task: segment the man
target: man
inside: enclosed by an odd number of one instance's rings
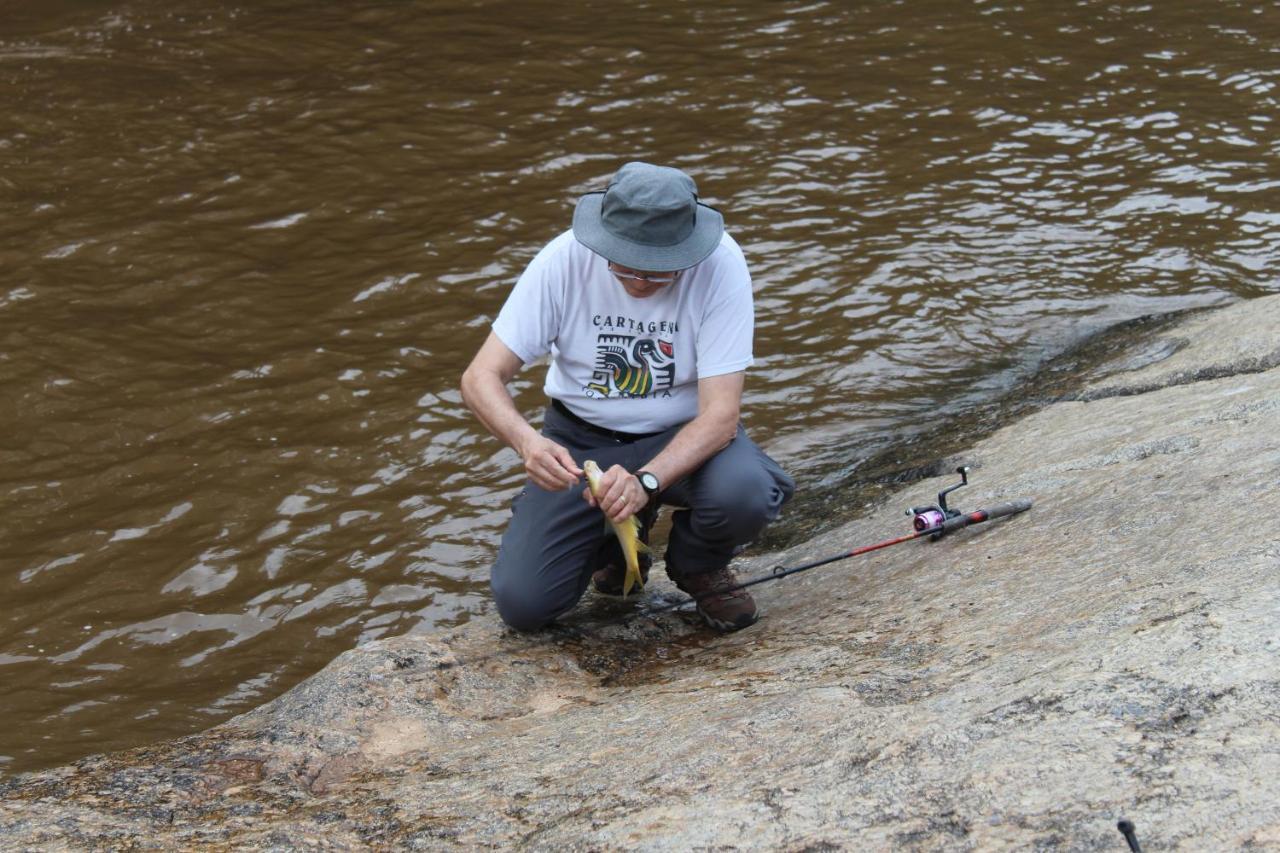
[[[665,569],[679,588],[697,599],[702,618],[720,630],[737,630],[757,621],[756,604],[745,590],[725,591],[737,583],[728,566],[734,552],[776,517],[795,487],[791,479],[747,437],[738,422],[745,368],[752,363],[753,310],[751,280],[741,249],[724,230],[720,212],[697,201],[695,182],[680,170],[633,161],[618,171],[605,191],[585,194],[577,203],[571,228],[542,249],[522,274],[461,382],[464,401],[487,428],[521,456],[528,476],[491,572],[491,585],[500,617],[516,630],[535,631],[574,607],[590,581],[603,594],[621,594],[625,567],[600,511],[618,523],[637,513],[646,535],[660,504],[675,505]],[[540,434],[519,414],[506,387],[519,368],[549,352],[551,357],[544,390],[551,399]],[[604,470],[598,501],[576,487],[590,458]]]

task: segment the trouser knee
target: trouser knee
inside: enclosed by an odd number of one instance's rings
[[[564,604],[550,600],[546,594],[527,583],[521,583],[519,575],[512,577],[495,565],[491,575],[491,590],[498,613],[504,623],[517,631],[530,632],[544,628],[566,609]]]
[[[503,622],[512,629],[523,632],[530,632],[537,631],[545,627],[553,621],[556,614],[529,602],[503,598],[495,596],[498,613]]]

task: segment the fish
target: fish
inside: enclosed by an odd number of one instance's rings
[[[639,566],[639,553],[649,553],[649,548],[639,538],[640,525],[637,516],[633,515],[621,522],[614,522],[608,518],[608,525],[619,540],[626,564],[626,570],[623,583],[623,597],[627,596],[633,587],[642,587],[643,581]],[[596,462],[592,460],[585,460],[582,467],[592,496],[599,502],[600,498],[600,484],[603,473]]]

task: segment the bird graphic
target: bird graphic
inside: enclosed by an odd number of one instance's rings
[[[602,335],[599,341],[592,382],[588,387],[604,396],[642,396],[652,392],[660,380],[660,387],[670,387],[674,377],[674,349],[670,342],[646,338],[616,335]]]

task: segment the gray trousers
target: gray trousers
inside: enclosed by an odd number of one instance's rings
[[[491,572],[491,588],[500,617],[511,627],[524,631],[538,630],[574,607],[585,591],[592,572],[602,565],[600,556],[612,534],[602,510],[588,505],[581,495],[586,483],[559,493],[545,490],[529,480],[512,505],[512,517]],[[657,501],[683,508],[674,514],[665,559],[669,573],[693,574],[725,568],[737,549],[757,536],[767,523],[775,519],[794,490],[794,481],[739,428],[731,443],[683,480],[664,487]],[[653,458],[679,432],[679,425],[656,435],[628,442],[608,438],[571,420],[549,406],[542,433],[568,450],[578,465],[591,458],[605,471],[616,463],[633,472]]]

